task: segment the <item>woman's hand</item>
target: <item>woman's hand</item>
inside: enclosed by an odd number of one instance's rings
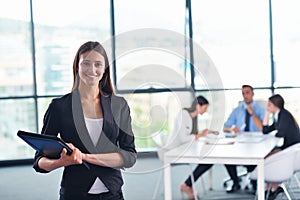
[[[204,129],[202,132],[195,135],[195,139],[197,139],[201,137],[205,137],[209,132],[209,130],[208,129]]]
[[[269,117],[271,113],[268,109],[266,109],[264,118],[263,122],[263,126],[267,126],[269,123]]]
[[[204,129],[201,134],[203,137],[207,135],[209,132],[209,130],[208,129]]]
[[[64,148],[61,153],[60,155],[60,159],[64,167],[65,166],[73,165],[77,164],[81,164],[85,157],[85,154],[84,154],[77,148],[72,144],[71,143],[67,143],[68,146],[72,149],[72,153],[71,155],[67,155],[67,150]]]
[[[68,146],[72,149],[72,153],[71,155],[67,155],[67,150],[64,148],[61,153],[59,159],[51,159],[44,157],[40,158],[38,162],[38,166],[42,169],[43,169],[49,172],[58,168],[66,166],[78,164],[82,164],[83,160],[87,157],[86,154],[84,154],[77,148],[72,144],[71,143],[67,143]]]

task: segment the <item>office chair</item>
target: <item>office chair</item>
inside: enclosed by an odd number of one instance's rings
[[[166,136],[167,135],[165,131],[158,131],[151,135],[151,137],[154,142],[157,146],[157,151],[158,157],[163,163],[164,161],[164,154],[169,150],[164,146],[166,146],[165,144],[167,139]],[[196,191],[194,178],[193,173],[193,169],[192,164],[184,163],[180,163],[178,164],[172,164],[172,166],[176,166],[183,165],[189,166],[189,169],[191,177],[193,189],[195,195],[195,199],[197,200],[198,199],[197,195],[197,191]],[[158,191],[159,187],[161,183],[163,175],[163,170],[161,170],[159,177],[156,184],[152,199],[158,199],[156,198]],[[205,192],[205,185],[203,180],[202,177],[201,177],[203,189]],[[161,138],[164,137],[164,139]]]
[[[288,200],[291,200],[290,194],[289,194],[285,184],[287,182],[293,177],[294,171],[295,160],[297,152],[299,148],[299,144],[296,144],[286,149],[268,157],[265,160],[264,170],[265,180],[266,183],[275,184],[280,184]],[[253,180],[257,180],[257,168],[251,173],[250,178]],[[267,189],[267,199],[269,194],[270,193],[271,187]]]
[[[300,188],[300,182],[297,176],[297,173],[300,172],[300,144],[297,144],[298,146],[294,162],[294,177],[299,188]]]
[[[236,166],[241,170],[237,170],[238,172],[238,174],[239,182],[243,182],[243,178],[245,178],[249,177],[249,173],[248,172],[245,168],[245,167],[241,165],[241,167],[240,165]],[[232,182],[232,179],[229,177],[223,180],[223,187],[227,188],[225,187],[227,187],[229,182]],[[245,184],[245,189],[248,189],[248,183]]]

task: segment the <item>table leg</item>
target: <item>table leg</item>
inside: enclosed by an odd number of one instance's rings
[[[258,196],[258,200],[263,200],[265,199],[264,188],[264,159],[260,161],[259,160],[257,167],[257,174],[258,172],[257,181],[257,188]]]
[[[210,168],[209,171],[209,190],[213,190],[213,179],[212,168]]]
[[[172,199],[172,195],[171,186],[172,188],[171,181],[171,165],[168,163],[164,165],[164,184],[165,196],[165,200],[170,200]]]

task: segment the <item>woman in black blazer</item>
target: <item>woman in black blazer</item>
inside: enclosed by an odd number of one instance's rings
[[[284,100],[281,95],[275,94],[269,98],[269,99],[265,116],[263,123],[263,133],[266,134],[276,130],[277,132],[274,136],[283,138],[283,145],[275,147],[267,156],[271,156],[279,151],[283,150],[295,144],[300,142],[300,134],[299,127],[297,122],[290,112],[284,108]],[[268,199],[275,199],[277,195],[284,190],[276,184],[272,184],[272,189]],[[269,117],[272,112],[274,119],[273,125],[269,125]]]
[[[276,130],[277,132],[275,136],[277,137],[281,137],[285,140],[284,141],[282,146],[276,148],[277,151],[277,149],[282,150],[290,146],[299,142],[300,142],[300,136],[299,127],[297,122],[290,112],[284,108],[284,99],[278,94],[271,96],[269,99],[267,108],[265,116],[263,123],[263,133],[266,134]],[[269,121],[269,117],[271,113],[272,113],[274,117],[274,121],[272,125],[268,125]]]
[[[73,153],[67,156],[65,148],[62,152],[59,158],[53,159],[47,158],[37,152],[35,158],[34,167],[37,172],[46,173],[64,166],[60,192],[60,200],[106,200],[110,199],[119,200],[124,199],[121,189],[123,182],[120,169],[132,167],[136,161],[137,154],[135,148],[134,141],[134,137],[131,126],[130,110],[124,98],[115,96],[111,82],[108,58],[104,49],[98,42],[86,42],[77,51],[73,64],[73,75],[74,79],[72,92],[61,97],[52,100],[45,114],[42,134],[58,135],[72,148]],[[82,165],[83,161],[88,165]]]

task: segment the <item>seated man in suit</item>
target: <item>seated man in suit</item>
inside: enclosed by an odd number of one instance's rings
[[[243,103],[240,104],[232,111],[224,125],[223,132],[232,132],[236,133],[241,132],[255,132],[262,131],[262,124],[264,117],[265,112],[265,108],[253,100],[254,94],[253,87],[249,85],[243,85],[242,87]],[[227,192],[230,193],[240,189],[239,181],[237,173],[236,165],[231,165],[230,169],[226,168],[231,176],[236,178],[233,179],[233,184],[231,188],[227,188]],[[246,166],[249,173],[254,170],[255,166],[249,165],[251,166]],[[256,189],[256,182],[252,182],[254,191]]]

